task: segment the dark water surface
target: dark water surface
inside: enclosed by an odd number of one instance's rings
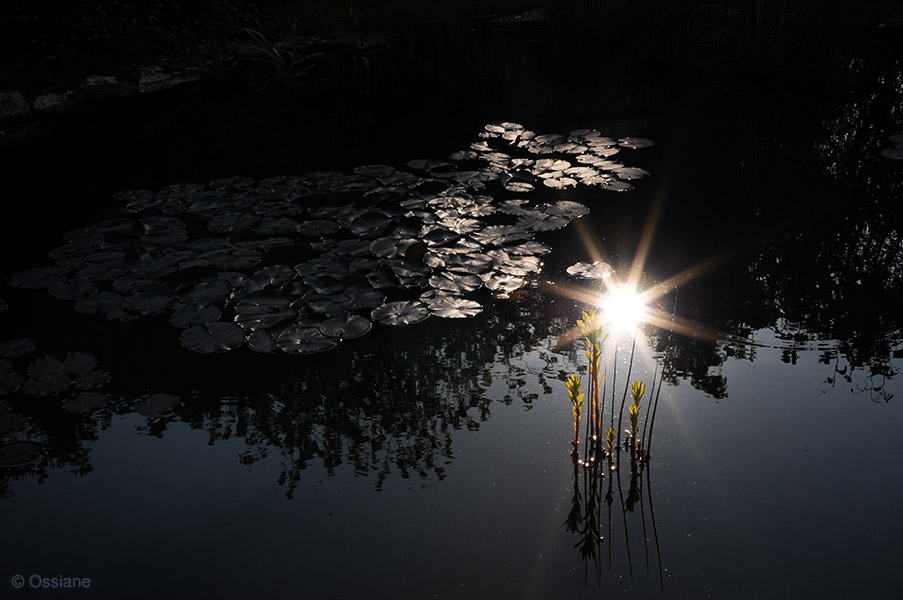
[[[172,128],[123,119],[101,131],[74,128],[8,156],[3,275],[44,264],[64,232],[112,215],[104,200],[117,191],[243,175],[262,177],[375,162],[403,168],[406,161],[465,149],[487,121],[516,120],[540,133],[593,127],[612,137],[646,136],[657,145],[616,156],[651,173],[623,194],[585,186],[524,194],[543,202],[583,202],[592,212],[562,229],[535,236],[552,247],[541,273],[508,300],[481,296],[483,312],[467,320],[434,318],[404,327],[381,326],[330,351],[311,355],[261,354],[244,347],[222,354],[198,355],[180,346],[178,331],[158,315],[123,323],[73,312],[71,302],[3,285],[2,339],[34,338],[37,349],[10,360],[23,375],[37,356],[89,352],[111,380],[97,387],[115,402],[87,416],[61,409],[70,393],[37,397],[19,389],[0,396],[3,446],[27,440],[41,442],[40,457],[23,466],[0,468],[3,533],[0,597],[38,597],[29,577],[89,577],[89,591],[49,590],[46,595],[138,598],[291,596],[351,598],[702,598],[886,597],[894,593],[903,486],[893,467],[902,455],[901,369],[901,164],[880,154],[903,129],[903,84],[899,68],[876,69],[856,94],[818,105],[781,96],[682,94],[668,107],[643,115],[486,114],[483,107],[453,123],[425,112],[393,124],[396,139],[317,157],[317,144],[334,149],[334,140],[298,139],[300,160],[282,140],[270,152],[224,143],[222,126],[235,118],[227,97]],[[613,502],[594,505],[599,530],[586,536],[565,526],[576,500],[586,525],[586,472],[575,468],[568,450],[573,427],[564,377],[583,368],[582,346],[563,342],[584,307],[563,293],[565,285],[586,285],[566,275],[568,265],[601,257],[620,269],[628,268],[651,221],[655,226],[644,268],[650,284],[681,276],[658,304],[687,327],[676,333],[648,328],[639,336],[632,374],[649,382],[665,367],[650,464],[637,481],[641,499],[630,500],[630,468],[606,476]],[[141,415],[141,400],[158,393],[178,398],[170,415]],[[631,342],[619,338],[619,386],[623,386]],[[8,235],[23,226],[36,233],[22,245]],[[12,589],[13,576],[25,576],[25,590]],[[484,193],[514,198],[495,184]],[[236,125],[237,143],[249,133]]]

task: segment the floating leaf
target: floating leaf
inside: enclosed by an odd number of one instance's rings
[[[278,333],[276,337],[276,344],[279,349],[287,353],[302,354],[310,354],[325,351],[333,348],[338,344],[338,340],[324,336],[318,327],[304,327],[296,324],[287,327]]]
[[[618,140],[618,144],[622,147],[633,149],[637,149],[649,147],[655,145],[654,141],[646,138],[638,137],[625,137]]]
[[[415,300],[410,301],[395,301],[387,303],[375,309],[371,313],[371,318],[375,321],[384,325],[401,326],[419,322],[426,319],[430,314],[426,305],[422,302]]]
[[[438,295],[432,299],[427,301],[428,306],[431,314],[443,318],[470,318],[481,312],[482,307],[478,302],[461,298],[450,296],[442,296]]]
[[[503,245],[507,243],[529,239],[532,237],[531,233],[521,228],[513,226],[497,225],[489,226],[480,231],[474,232],[471,236],[473,240],[481,244],[488,245]]]
[[[217,321],[221,314],[219,307],[211,304],[204,305],[194,304],[188,304],[173,313],[170,317],[170,323],[178,328],[185,329],[190,327],[196,325]]]
[[[509,293],[518,289],[524,286],[526,282],[524,278],[516,276],[499,273],[494,273],[485,280],[484,284],[486,288],[494,292],[503,293]]]
[[[241,345],[245,340],[245,334],[243,329],[235,323],[221,322],[214,322],[191,327],[183,331],[179,338],[183,346],[190,350],[201,353],[219,353],[228,351]]]
[[[271,353],[275,351],[277,347],[274,339],[269,331],[262,329],[258,329],[249,335],[247,341],[250,348],[256,352],[265,353]]]
[[[567,268],[567,273],[570,275],[580,277],[587,279],[603,279],[609,277],[613,272],[613,268],[609,264],[602,261],[596,261],[592,263],[579,262]]]
[[[372,327],[372,323],[364,317],[351,313],[345,313],[344,315],[326,320],[320,326],[320,330],[323,335],[330,338],[349,339],[360,337],[369,331]]]
[[[476,290],[482,285],[482,281],[478,276],[470,274],[449,273],[438,273],[429,278],[429,285],[434,288],[440,290],[458,294],[462,294]]]

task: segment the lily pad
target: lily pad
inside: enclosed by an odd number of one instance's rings
[[[279,332],[276,336],[276,344],[279,349],[287,353],[296,354],[309,354],[321,352],[332,349],[338,344],[338,340],[324,336],[318,327],[304,327],[296,324],[287,327]]]
[[[320,326],[320,331],[326,337],[342,339],[351,339],[359,337],[367,333],[372,328],[372,323],[364,317],[353,313],[345,313],[344,315],[326,320]]]
[[[618,140],[618,145],[622,147],[633,149],[638,149],[656,145],[654,141],[646,138],[638,137],[625,137]]]
[[[403,326],[422,321],[429,317],[429,309],[424,303],[418,300],[412,300],[410,301],[395,301],[387,303],[375,309],[371,313],[371,318],[375,321],[384,325],[397,326]]]
[[[460,274],[448,272],[449,273],[438,273],[429,278],[429,285],[434,288],[440,290],[458,294],[462,294],[476,290],[482,285],[482,281],[478,276],[470,274]]]
[[[245,340],[245,332],[240,326],[234,323],[222,322],[214,322],[191,327],[183,331],[179,338],[183,346],[190,350],[201,353],[219,353],[228,351],[241,345]]]
[[[443,318],[470,318],[482,311],[482,307],[478,302],[457,297],[438,295],[427,302],[431,314]]]
[[[179,328],[184,329],[200,324],[217,321],[221,314],[220,308],[211,304],[189,304],[172,313],[169,320],[171,324]]]
[[[567,268],[567,274],[586,279],[604,279],[609,277],[613,272],[613,268],[609,264],[602,261],[596,261],[592,263],[579,262]]]

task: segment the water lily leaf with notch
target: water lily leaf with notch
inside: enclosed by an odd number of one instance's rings
[[[499,293],[509,293],[518,290],[526,284],[526,280],[522,277],[495,272],[489,275],[484,281],[484,286],[491,291]]]
[[[357,235],[377,235],[394,223],[394,219],[382,212],[374,211],[370,211],[359,215],[352,220],[348,225],[348,229],[353,233]]]
[[[609,277],[613,272],[613,268],[609,264],[602,261],[596,261],[592,263],[579,262],[567,268],[566,271],[570,275],[587,279],[604,279]]]
[[[541,242],[532,240],[518,244],[506,246],[505,251],[510,255],[519,255],[528,256],[532,255],[537,256],[544,255],[551,252],[551,248],[547,245]]]
[[[519,218],[516,224],[518,227],[535,232],[542,232],[551,231],[563,228],[570,223],[570,219],[566,217],[554,216],[542,213]]]
[[[175,299],[175,297],[171,290],[164,286],[157,286],[154,290],[132,294],[123,300],[122,304],[122,308],[128,311],[139,313],[143,315],[153,315],[162,313],[168,310]]]
[[[0,344],[0,356],[9,358],[21,356],[30,352],[35,348],[37,344],[35,340],[31,338],[19,338],[8,340]]]
[[[458,239],[459,235],[447,229],[436,226],[425,225],[421,231],[421,240],[429,246],[437,246],[447,244]]]
[[[292,308],[288,308],[283,310],[261,314],[236,314],[234,321],[244,329],[252,332],[263,329],[269,330],[278,328],[296,319],[298,312]]]
[[[532,191],[534,189],[534,185],[528,182],[513,180],[511,180],[502,185],[507,190],[516,193],[524,193]]]
[[[332,349],[338,344],[338,340],[324,336],[318,327],[305,327],[293,324],[278,332],[275,336],[277,347],[284,352],[294,354],[308,354],[320,352]]]
[[[650,139],[639,137],[625,137],[618,140],[618,145],[622,147],[633,149],[639,149],[654,146],[655,142]]]
[[[213,322],[191,327],[183,331],[179,338],[183,346],[190,350],[201,353],[222,353],[240,346],[245,340],[245,332],[240,326],[234,323],[222,322]]]
[[[262,353],[273,353],[277,348],[276,343],[270,332],[264,329],[258,329],[250,334],[247,339],[248,346],[254,351]]]
[[[338,316],[346,312],[343,303],[347,298],[341,298],[341,303],[335,296],[318,296],[312,295],[301,300],[313,311],[329,318]]]
[[[345,291],[349,299],[342,305],[349,310],[357,310],[367,308],[371,309],[379,306],[384,303],[386,297],[383,292],[365,286],[350,285]]]
[[[215,302],[219,302],[227,298],[233,290],[232,284],[220,278],[202,281],[199,281],[177,295],[177,300],[185,304],[207,305]]]
[[[364,317],[353,313],[346,313],[338,317],[328,319],[320,325],[320,330],[323,335],[330,338],[347,339],[353,339],[364,335],[371,329],[372,323]]]
[[[551,177],[543,179],[543,184],[547,187],[554,189],[563,189],[569,187],[576,187],[577,181],[569,177]]]
[[[13,468],[26,466],[39,460],[43,455],[43,445],[37,442],[31,441],[15,441],[0,447],[0,467]]]
[[[620,192],[629,190],[634,187],[626,181],[605,181],[600,184],[601,188],[611,191],[616,191]]]
[[[457,274],[459,273],[472,274],[476,275],[490,270],[495,263],[491,257],[481,254],[449,254],[443,264],[447,270]]]
[[[502,201],[498,207],[499,212],[513,216],[527,216],[535,214],[536,210],[525,206],[529,203],[529,199],[517,198]]]
[[[464,234],[471,233],[483,227],[483,223],[477,219],[458,217],[450,217],[448,218],[443,218],[439,220],[439,225],[457,234]]]
[[[482,307],[478,302],[457,297],[445,295],[438,295],[427,301],[430,313],[435,316],[442,318],[470,318],[482,311]]]
[[[464,294],[475,290],[482,286],[482,281],[478,276],[469,274],[443,273],[437,273],[429,278],[429,285],[435,289],[458,294]]]
[[[547,214],[552,216],[568,218],[578,218],[584,216],[590,212],[589,208],[584,205],[577,202],[569,201],[560,201],[554,204],[542,204],[539,208]]]
[[[85,314],[95,314],[98,312],[102,313],[107,319],[112,320],[118,319],[125,320],[129,320],[135,317],[125,311],[122,307],[123,297],[118,293],[106,291],[99,291],[87,296],[76,300],[73,306],[76,311]]]
[[[389,237],[377,239],[370,243],[369,250],[373,255],[382,258],[393,258],[404,250],[404,240]]]
[[[281,291],[269,290],[261,290],[248,293],[236,302],[235,309],[236,313],[240,315],[262,315],[274,313],[287,309],[290,305],[290,301]]]
[[[620,179],[629,180],[639,179],[648,176],[649,172],[643,169],[634,167],[620,167],[612,170]]]
[[[422,302],[418,300],[413,300],[409,301],[393,301],[376,308],[371,313],[372,320],[384,325],[397,326],[404,326],[422,321],[429,317],[429,311],[427,306]]]
[[[480,244],[492,246],[499,246],[513,242],[531,239],[532,237],[531,233],[517,226],[503,225],[493,225],[471,234],[470,237],[476,242]]]

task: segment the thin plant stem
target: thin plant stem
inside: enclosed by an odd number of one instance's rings
[[[630,379],[636,343],[637,333],[637,329],[635,329],[628,370],[627,379],[625,386],[619,411],[618,425],[617,430],[617,444],[620,449],[621,443],[621,434],[623,411],[624,406],[629,387],[630,387]]]
[[[652,403],[651,401],[647,403],[647,412],[644,421],[643,431],[641,436],[642,444],[642,448],[646,449],[646,433],[649,422],[651,409],[652,409]],[[657,360],[656,362],[652,380],[652,387],[650,390],[649,399],[653,398],[657,389],[656,384],[656,380],[658,373],[658,369],[659,365]]]
[[[663,365],[659,378],[659,384],[657,388],[654,403],[655,405],[653,409],[649,427],[649,432],[648,439],[643,443],[646,450],[647,457],[651,456],[651,443],[655,420],[661,389],[663,385],[664,371],[665,369]]]

